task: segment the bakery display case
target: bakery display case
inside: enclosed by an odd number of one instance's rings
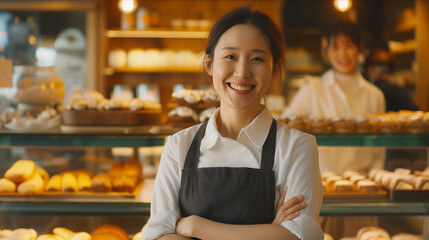
[[[153,182],[150,178],[145,178],[146,187],[133,197],[102,193],[98,195],[92,194],[67,193],[22,195],[0,194],[0,214],[2,224],[1,228],[35,228],[39,234],[49,233],[53,227],[67,227],[76,231],[86,231],[90,232],[98,226],[107,223],[114,223],[124,228],[131,236],[140,230],[147,220],[150,213],[150,195]],[[150,165],[145,165],[141,152],[138,158],[142,164],[144,172],[159,160],[159,152],[164,144],[167,136],[174,132],[162,131],[156,132],[140,131],[106,133],[94,132],[80,132],[66,133],[59,130],[43,133],[24,133],[7,130],[2,130],[0,141],[2,157],[1,171],[2,175],[18,160],[22,158],[30,159],[49,170],[50,173],[76,169],[85,169],[94,173],[107,172],[116,161],[135,160],[136,156],[132,154],[125,157],[120,154],[112,160],[108,160],[104,153],[112,154],[112,149],[120,147],[137,148],[145,147],[147,152],[150,147],[159,147],[158,154]],[[396,216],[400,217],[419,216],[422,233],[427,239],[428,233],[429,198],[416,201],[392,201],[387,194],[376,198],[328,198],[324,200],[321,211],[321,216]],[[428,164],[429,133],[414,134],[410,133],[384,134],[377,133],[365,134],[329,134],[316,134],[319,147],[331,148],[358,147],[364,150],[379,147],[407,149],[420,152],[413,164],[404,166],[413,169],[424,169]],[[82,158],[89,153],[102,155],[96,162],[93,157]]]

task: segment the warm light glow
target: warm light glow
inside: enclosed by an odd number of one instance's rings
[[[124,13],[130,13],[136,10],[137,6],[137,4],[136,0],[119,0],[119,9]]]
[[[334,0],[334,5],[336,9],[342,12],[345,12],[349,10],[352,6],[352,0]]]

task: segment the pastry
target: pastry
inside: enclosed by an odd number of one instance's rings
[[[61,237],[65,240],[70,240],[71,238],[75,233],[67,228],[61,227],[56,227],[53,229],[53,233],[56,235]]]
[[[378,130],[381,132],[386,133],[396,133],[401,131],[402,127],[401,122],[395,117],[384,116],[379,118],[378,126]]]
[[[329,177],[332,176],[340,176],[336,173],[332,172],[325,172],[321,174],[323,182],[324,181]]]
[[[168,113],[168,122],[173,123],[197,123],[198,121],[198,116],[196,112],[192,109],[188,107],[181,106],[175,108]]]
[[[332,175],[334,176],[330,176],[325,179],[327,190],[328,191],[333,191],[335,190],[334,185],[336,181],[343,180],[342,176],[338,176]]]
[[[49,175],[47,171],[41,167],[37,166],[36,167],[36,174],[37,174],[42,178],[45,183],[49,180]]]
[[[12,181],[9,180],[5,178],[1,178],[3,179],[0,179],[0,193],[12,193],[16,191],[16,184]]]
[[[70,239],[71,240],[91,240],[92,238],[90,234],[86,232],[77,232],[79,233],[75,233]]]
[[[328,133],[330,130],[330,126],[327,120],[325,119],[313,117],[310,117],[307,122],[312,133]]]
[[[135,98],[131,100],[130,105],[130,110],[132,111],[144,109],[145,103],[145,101],[143,99],[139,98]]]
[[[43,192],[44,183],[42,179],[39,175],[35,174],[32,178],[18,185],[17,191],[20,193],[29,194],[34,194],[38,193]]]
[[[103,99],[99,101],[96,108],[101,111],[101,110],[105,110],[105,108],[106,104],[110,101],[106,99]]]
[[[361,229],[360,229],[357,234],[357,240],[390,240],[390,236],[387,231],[381,228],[375,227],[366,227]]]
[[[309,128],[303,117],[297,116],[290,116],[285,119],[286,124],[293,128],[306,132],[310,129]]]
[[[415,180],[415,189],[422,190],[429,190],[429,178],[427,177],[416,177]]]
[[[202,91],[202,100],[204,104],[205,107],[208,108],[215,107],[216,109],[219,105],[219,99],[217,94],[213,87],[208,89]]]
[[[142,169],[141,165],[137,162],[133,161],[125,161],[123,167],[123,174],[124,176],[133,177],[137,179],[140,179],[142,176]]]
[[[46,185],[45,190],[49,192],[50,191],[61,191],[62,189],[62,178],[61,174],[55,174],[57,175],[53,175],[48,181]]]
[[[110,168],[109,169],[109,175],[113,177],[118,177],[122,176],[124,164],[121,162],[117,162],[113,164],[112,164]]]
[[[340,133],[349,133],[354,132],[355,128],[355,121],[351,119],[341,118],[338,117],[336,118],[331,119],[331,123],[330,124],[332,128],[333,132]]]
[[[133,237],[132,240],[142,240],[142,232],[140,232],[136,233]]]
[[[173,103],[177,103],[179,106],[196,107],[201,103],[202,99],[201,93],[199,90],[187,89],[182,89],[181,91],[173,93],[172,96],[172,101]]]
[[[0,239],[3,240],[7,240],[9,237],[13,232],[12,230],[8,229],[4,229],[0,231]]]
[[[95,192],[110,192],[112,189],[112,184],[111,179],[109,175],[105,173],[103,173],[95,176],[92,180],[91,186],[91,190]]]
[[[414,184],[408,179],[406,179],[406,177],[399,175],[394,175],[391,180],[388,188],[392,190],[413,190],[414,188]]]
[[[334,240],[333,237],[329,234],[328,233],[324,233],[324,239],[322,240]]]
[[[130,101],[128,101],[124,99],[112,98],[106,104],[104,108],[106,109],[104,110],[112,110],[129,109],[130,107]]]
[[[379,185],[374,182],[375,181],[367,180],[361,180],[363,181],[359,181],[356,183],[356,187],[357,191],[362,192],[371,193],[375,193],[379,191]]]
[[[111,235],[113,238],[110,239],[127,240],[129,240],[128,235],[122,228],[116,225],[115,225],[105,224],[107,225],[103,225],[95,229],[91,234],[94,240],[97,238],[101,240],[105,238],[99,238],[100,236],[104,236]]]
[[[91,179],[91,175],[83,171],[75,173],[78,187],[78,191],[90,191],[91,187],[91,183],[92,183]]]
[[[11,168],[8,169],[5,173],[4,177],[16,183],[20,183],[30,179],[31,178],[32,178],[36,170],[36,166],[34,162],[31,160],[19,160],[13,164]]]
[[[62,183],[61,188],[63,192],[76,192],[78,191],[78,187],[77,180],[74,174],[70,172],[65,172],[67,173],[63,173],[62,178]]]
[[[424,240],[423,236],[419,236],[411,234],[405,233],[401,233],[394,235],[392,238],[392,240]]]
[[[72,105],[71,103],[71,109],[78,110],[85,110],[89,108],[89,104],[87,100],[83,99],[75,101]]]
[[[38,238],[37,236],[37,240],[66,240],[61,237],[53,234],[43,234],[44,235],[40,235]]]
[[[36,240],[37,238],[37,234],[35,230],[34,229],[30,229],[18,228],[17,230],[16,228],[8,238],[8,240]]]
[[[145,100],[144,103],[144,109],[154,110],[158,110],[162,109],[162,105],[159,102],[155,101]]]
[[[347,180],[338,180],[334,182],[334,190],[337,192],[352,192],[353,190],[353,186],[351,182]]]

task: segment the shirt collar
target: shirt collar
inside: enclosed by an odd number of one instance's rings
[[[335,78],[335,74],[333,69],[330,69],[324,73],[321,77],[323,79],[323,83],[327,86],[331,86],[336,84]],[[357,87],[357,89],[362,89],[360,88],[364,87],[364,82],[366,81],[363,77],[358,71],[357,74],[357,79],[358,81],[356,85]]]
[[[264,106],[262,106],[262,110],[249,125],[244,128],[240,131],[239,138],[241,134],[246,134],[253,144],[254,144],[260,148],[262,148],[268,134],[271,124],[273,117],[270,111]],[[212,115],[208,121],[205,135],[201,143],[201,149],[210,149],[215,145],[218,140],[223,139],[219,132],[217,128],[217,124],[216,119],[220,111],[219,107]]]

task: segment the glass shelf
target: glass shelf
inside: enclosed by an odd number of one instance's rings
[[[150,213],[150,203],[127,202],[123,203],[115,202],[110,203],[102,202],[43,202],[0,202],[0,215],[9,215],[13,214],[26,215],[35,215],[39,214],[48,215],[77,215],[81,216],[108,215],[144,215],[148,216]],[[320,216],[355,216],[378,215],[418,215],[420,216],[429,215],[429,202],[387,202],[383,201],[377,202],[346,202],[324,202],[321,209]]]
[[[429,133],[423,133],[415,134],[407,133],[387,134],[380,133],[376,134],[313,134],[316,136],[317,142],[319,146],[374,146],[397,147],[420,147],[429,146]]]
[[[180,129],[167,128],[159,131],[125,129],[119,132],[106,133],[102,132],[76,132],[70,133],[59,130],[40,133],[18,132],[6,130],[0,130],[0,146],[52,146],[75,147],[89,146],[96,147],[129,147],[152,146],[164,146],[166,136],[173,134]],[[429,146],[429,133],[412,134],[406,133],[400,133],[396,134],[315,134],[319,146],[374,146],[397,147],[425,147]]]

